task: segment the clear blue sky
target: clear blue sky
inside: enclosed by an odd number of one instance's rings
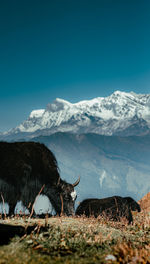
[[[131,91],[139,93],[150,93],[150,0],[34,0],[1,0],[0,3],[0,131],[4,131],[17,125],[28,117],[30,111],[34,109],[45,108],[47,104],[52,101],[57,97],[74,102],[85,99],[91,99],[95,97],[110,95],[114,90]]]

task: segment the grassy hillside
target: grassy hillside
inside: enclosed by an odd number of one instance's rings
[[[16,237],[12,239],[8,245],[0,246],[0,264],[15,264],[28,263],[32,264],[61,263],[107,263],[150,263],[150,215],[143,213],[134,213],[134,225],[127,225],[125,221],[119,222],[111,222],[106,219],[98,218],[99,219],[80,217],[81,218],[73,217],[56,217],[41,219],[32,219],[17,217],[0,221],[1,223],[27,226],[36,224],[36,227],[30,235],[26,235],[22,237]]]

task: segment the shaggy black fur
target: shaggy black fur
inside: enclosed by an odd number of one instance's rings
[[[0,142],[0,194],[9,205],[9,215],[13,214],[17,201],[22,201],[26,207],[31,203],[32,205],[34,201],[42,186],[45,184],[42,194],[47,195],[55,210],[59,214],[61,213],[62,205],[62,198],[63,200],[63,212],[68,215],[74,214],[74,201],[71,196],[71,194],[74,190],[74,186],[64,181],[60,178],[59,171],[56,159],[52,152],[43,144],[38,143],[34,142],[16,142],[14,143]]]
[[[110,197],[102,199],[89,199],[83,200],[77,208],[76,211],[76,215],[83,215],[83,214],[89,217],[90,216],[98,217],[100,215],[104,215],[108,217],[110,219],[117,221],[124,217],[128,220],[128,224],[129,223],[133,222],[133,219],[131,211],[132,210],[140,211],[140,207],[131,197],[127,197],[123,198],[119,196],[112,196],[114,197]]]

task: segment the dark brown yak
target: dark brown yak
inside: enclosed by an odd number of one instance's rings
[[[89,217],[90,216],[98,217],[99,215],[103,215],[115,221],[119,221],[122,217],[124,217],[128,220],[128,224],[129,223],[133,222],[133,219],[131,211],[132,210],[140,211],[140,207],[132,198],[128,197],[123,198],[119,196],[112,196],[114,197],[110,197],[102,199],[87,199],[82,201],[79,205],[76,210],[76,215],[85,215]]]
[[[0,194],[9,205],[9,215],[13,214],[17,201],[21,201],[27,207],[29,203],[33,204],[34,201],[42,186],[45,185],[42,194],[47,195],[56,213],[60,215],[62,210],[64,214],[69,215],[74,214],[74,204],[76,197],[76,193],[73,188],[79,183],[78,179],[74,184],[70,184],[62,180],[60,177],[56,159],[52,152],[43,144],[32,142],[16,142],[14,143],[0,142]]]

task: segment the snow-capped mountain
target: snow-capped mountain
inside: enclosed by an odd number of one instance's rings
[[[16,135],[21,133],[25,133],[28,138],[28,136],[49,135],[57,132],[86,133],[94,133],[102,135],[120,135],[124,136],[135,135],[141,135],[149,133],[150,127],[150,94],[136,94],[132,92],[128,93],[117,91],[111,95],[107,97],[100,97],[90,100],[82,101],[73,104],[67,101],[58,98],[54,101],[47,105],[46,109],[42,109],[31,111],[29,118],[17,127],[4,134],[5,136],[12,135]]]
[[[57,158],[62,178],[69,182],[74,182],[79,175],[81,176],[80,184],[77,188],[78,197],[77,202],[89,197],[98,197],[100,198],[114,195],[131,196],[137,200],[150,191],[150,110],[150,94],[143,94],[127,93],[116,91],[111,95],[104,98],[99,97],[92,100],[78,102],[73,104],[61,99],[57,99],[53,102],[48,104],[46,108],[32,111],[28,119],[17,127],[0,135],[0,139],[8,141],[25,140],[31,140],[43,143],[52,150]]]

